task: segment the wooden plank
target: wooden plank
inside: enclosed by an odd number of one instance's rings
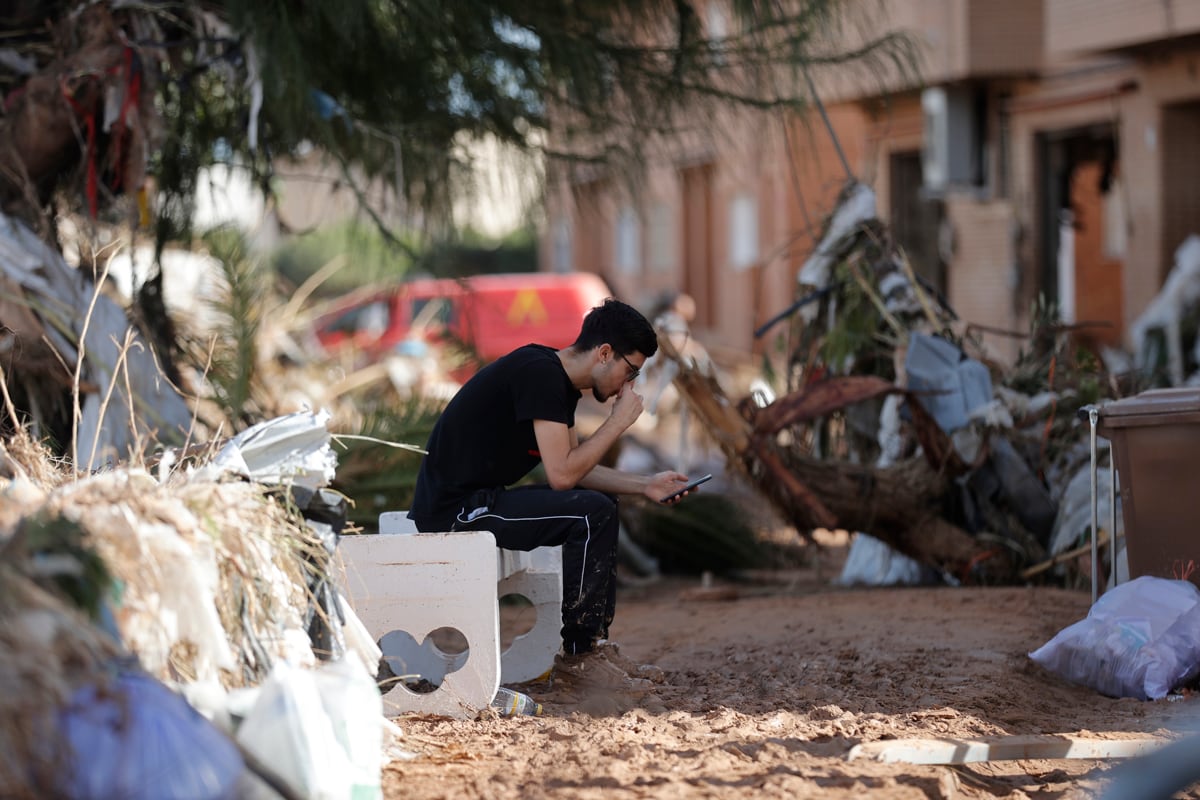
[[[1050,568],[1089,553],[1092,546],[1089,538],[1088,543],[1067,551],[1061,552],[1049,559],[1032,566],[1022,571],[1020,577],[1024,579],[1028,579]],[[1098,548],[1107,546],[1109,541],[1108,531],[1104,528],[1099,528],[1100,533],[1096,544]]]
[[[1069,735],[1054,734],[978,738],[980,739],[922,738],[883,740],[858,744],[849,751],[847,760],[864,759],[887,763],[901,763],[943,765],[990,761],[1036,759],[1099,759],[1124,758],[1142,755],[1163,747],[1169,740],[1150,738],[1111,739],[1087,739]]]

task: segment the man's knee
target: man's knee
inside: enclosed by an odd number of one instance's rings
[[[595,490],[578,490],[578,508],[594,523],[604,524],[617,519],[618,501],[615,496]]]

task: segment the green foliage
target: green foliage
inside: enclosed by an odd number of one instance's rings
[[[377,440],[339,439],[338,450],[339,465],[333,487],[352,500],[348,521],[368,531],[375,531],[380,512],[410,508],[422,455],[416,452],[390,446],[384,443],[400,443],[423,447],[442,409],[440,405],[427,399],[413,398],[399,405],[379,403],[367,410],[362,428],[357,435]]]
[[[1030,305],[1030,333],[1028,346],[1020,348],[1014,367],[1009,373],[1006,383],[1012,388],[1026,394],[1033,395],[1050,388],[1050,364],[1063,344],[1058,333],[1062,325],[1058,305],[1040,293]]]
[[[769,551],[758,539],[755,532],[746,522],[746,514],[731,499],[712,492],[699,492],[672,506],[649,503],[639,504],[636,509],[639,513],[635,524],[631,526],[631,535],[652,554],[659,559],[663,569],[670,572],[695,573],[706,571],[723,574],[733,570],[768,566],[770,559]]]
[[[531,231],[521,230],[494,245],[473,235],[458,241],[450,241],[433,244],[418,257],[414,268],[423,273],[439,277],[459,278],[473,275],[537,271],[538,255],[536,238]]]
[[[1103,383],[1104,367],[1095,353],[1084,348],[1076,348],[1074,359],[1075,370],[1077,374],[1076,389],[1079,406],[1098,403],[1106,393],[1106,388]]]
[[[247,424],[253,423],[258,418],[250,402],[257,355],[257,339],[265,303],[267,284],[264,278],[265,274],[248,252],[244,238],[234,229],[218,229],[208,233],[205,238],[210,254],[220,262],[225,285],[223,294],[213,304],[214,309],[224,320],[224,334],[215,341],[208,378],[218,402],[229,417]]]
[[[810,73],[854,70],[915,78],[916,50],[910,36],[884,33],[849,49],[842,32],[853,8],[866,20],[874,6],[840,0],[735,0],[724,38],[710,38],[708,0],[577,0],[567,3],[531,3],[524,0],[344,0],[334,3],[301,3],[294,0],[231,0],[130,3],[105,0],[80,5],[48,0],[27,0],[11,13],[14,57],[32,60],[35,71],[72,56],[56,44],[132,44],[152,102],[143,103],[144,129],[153,132],[149,165],[160,200],[157,224],[159,240],[186,238],[197,172],[217,162],[249,168],[256,186],[270,188],[272,159],[312,148],[331,155],[343,166],[342,183],[365,199],[364,181],[381,177],[429,223],[449,220],[452,197],[470,174],[465,142],[489,137],[528,151],[547,148],[553,155],[607,165],[636,153],[658,134],[680,133],[717,105],[736,110],[790,110],[807,105]],[[30,174],[33,184],[78,176]],[[70,154],[60,154],[62,163],[77,163],[83,139]],[[6,93],[18,86],[7,70],[0,69]],[[21,194],[15,181],[0,196]]]
[[[530,228],[518,229],[496,242],[469,230],[457,237],[422,245],[414,239],[408,247],[398,247],[375,227],[354,223],[318,229],[288,241],[269,255],[269,262],[276,273],[290,286],[299,286],[328,264],[338,259],[340,266],[313,291],[316,297],[337,297],[364,286],[399,281],[414,275],[455,278],[484,274],[531,272],[538,270],[537,233]]]
[[[876,375],[890,379],[894,378],[893,351],[906,342],[907,329],[913,326],[913,315],[924,317],[919,311],[888,311],[880,290],[881,279],[900,268],[887,231],[877,219],[865,221],[831,245],[830,252],[835,260],[826,287],[817,290],[815,319],[810,323],[799,313],[792,318],[793,337],[797,344],[792,350],[789,381],[804,380],[823,374],[841,375],[855,373]]]
[[[843,288],[838,297],[838,304],[832,325],[823,339],[820,351],[822,359],[838,374],[852,372],[855,363],[869,352],[878,348],[876,337],[882,326],[879,314],[862,288],[852,280],[842,276],[846,269],[844,264],[837,269],[838,279],[844,281]]]
[[[1006,373],[1005,384],[1011,388],[1031,396],[1046,391],[1060,392],[1059,408],[1069,420],[1074,410],[1084,405],[1096,402],[1108,394],[1109,379],[1103,363],[1095,352],[1076,344],[1070,327],[1062,323],[1058,305],[1040,294],[1030,307],[1030,334],[1028,346],[1021,349],[1014,367]]]
[[[22,519],[19,530],[21,544],[33,575],[43,586],[68,599],[93,620],[99,620],[102,604],[114,587],[114,580],[102,558],[86,544],[86,532],[76,523],[48,512],[40,512]]]
[[[412,267],[411,248],[400,247],[382,235],[377,227],[352,222],[340,225],[327,226],[289,240],[270,255],[270,262],[275,271],[290,285],[299,286],[336,258],[343,261],[336,271],[315,290],[315,296],[337,296],[365,285],[401,280]]]
[[[1047,391],[1056,392],[1057,398],[1042,435],[1045,461],[1054,462],[1077,441],[1081,430],[1076,418],[1077,409],[1112,396],[1115,383],[1096,352],[1076,343],[1071,327],[1062,323],[1058,305],[1040,294],[1030,306],[1030,334],[1027,347],[1021,348],[1014,366],[1004,374],[1004,385],[1031,397]]]
[[[155,239],[160,250],[167,242],[191,240],[196,193],[201,188],[199,179],[202,170],[222,161],[230,161],[234,153],[243,154],[239,161],[250,170],[259,184],[265,188],[265,176],[270,170],[262,152],[252,153],[246,145],[243,120],[249,97],[243,85],[229,79],[235,74],[226,59],[234,52],[233,42],[218,46],[219,52],[210,52],[204,48],[184,48],[177,58],[160,63],[155,105],[163,131],[160,147],[149,152],[148,173],[154,176],[160,189],[155,210]]]
[[[1129,389],[1131,394],[1147,389],[1173,386],[1175,382],[1168,343],[1169,332],[1161,326],[1153,326],[1145,330],[1140,352],[1136,354],[1140,365],[1138,373],[1134,376],[1136,384]],[[1200,367],[1200,361],[1195,357],[1197,341],[1200,337],[1200,312],[1193,306],[1186,306],[1181,309],[1178,329],[1180,368],[1184,377],[1195,373]]]

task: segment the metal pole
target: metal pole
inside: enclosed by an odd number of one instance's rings
[[[1112,445],[1110,441],[1109,451],[1110,503],[1110,581],[1108,586],[1109,590],[1117,585],[1117,521],[1116,498],[1116,477],[1115,460]]]
[[[1091,547],[1091,599],[1094,606],[1098,596],[1098,518],[1097,495],[1097,434],[1098,410],[1095,406],[1089,406],[1087,410],[1090,429],[1090,451],[1091,469],[1090,482],[1092,506]]]
[[[680,403],[679,422],[679,442],[678,471],[686,475],[690,465],[689,440],[689,419],[690,413],[688,404],[685,402]]]
[[[847,179],[857,181],[856,177],[851,169],[847,158],[817,90],[815,83],[811,77],[807,65],[802,70],[810,91],[811,97],[818,110],[829,135]]]

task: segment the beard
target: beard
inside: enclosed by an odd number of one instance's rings
[[[602,395],[598,388],[593,387],[592,392],[593,396],[597,402],[601,403],[605,403],[610,397]]]

